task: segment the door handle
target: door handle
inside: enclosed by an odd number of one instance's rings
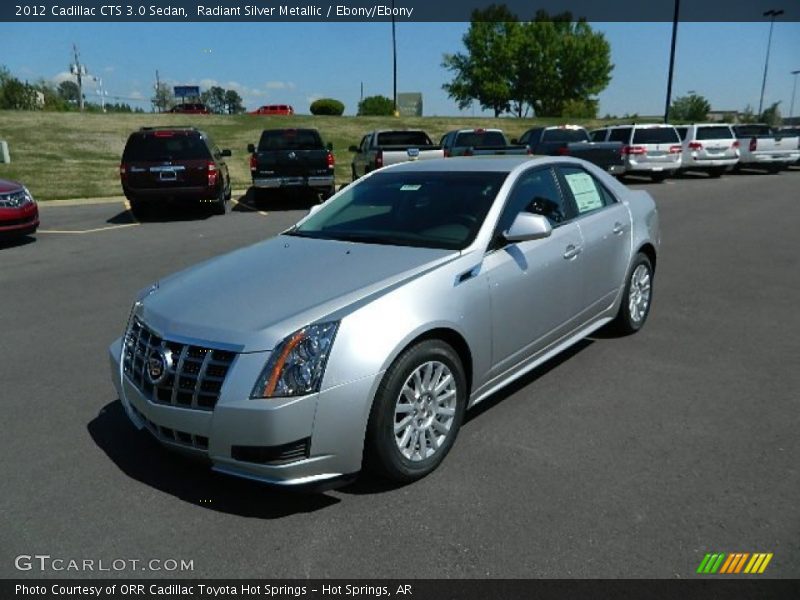
[[[618,222],[615,222],[612,232],[616,235],[619,235],[623,233],[624,229],[622,224]]]
[[[570,260],[578,256],[582,250],[582,248],[573,244],[569,244],[566,248],[563,257],[568,260]]]

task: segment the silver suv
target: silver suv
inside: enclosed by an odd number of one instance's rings
[[[675,127],[683,141],[682,146],[681,164],[683,170],[693,170],[706,172],[711,177],[718,177],[737,164],[740,156],[739,143],[728,124],[692,124]]]
[[[633,124],[627,125],[613,126],[593,131],[591,137],[592,141],[615,141],[623,143],[622,153],[624,161],[624,174],[645,174],[650,176],[653,181],[660,182],[670,175],[674,174],[681,166],[681,153],[682,149],[680,139],[674,127],[667,124]]]

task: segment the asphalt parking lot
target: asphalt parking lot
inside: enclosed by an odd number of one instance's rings
[[[246,197],[226,216],[166,213],[147,223],[136,223],[121,202],[75,206],[42,206],[41,232],[33,239],[0,247],[0,396],[2,403],[0,577],[90,576],[94,573],[18,572],[13,565],[16,555],[37,553],[70,559],[193,559],[193,573],[110,573],[127,576],[240,577],[514,577],[657,578],[691,577],[706,552],[773,552],[766,577],[800,577],[800,395],[800,260],[800,170],[773,175],[728,175],[717,181],[700,176],[636,186],[653,193],[660,209],[663,243],[656,273],[654,306],[645,330],[624,340],[597,335],[471,411],[452,452],[435,474],[410,486],[393,488],[366,479],[322,495],[296,495],[221,476],[166,452],[127,422],[110,380],[106,346],[122,332],[134,292],[158,278],[212,256],[274,235],[305,213],[302,204],[252,205]]]

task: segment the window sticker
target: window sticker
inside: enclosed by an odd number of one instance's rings
[[[400,189],[400,191],[417,191],[422,187],[421,184],[404,184]]]
[[[603,207],[603,200],[592,177],[588,174],[580,172],[565,174],[565,178],[575,198],[578,208],[579,213],[589,212]]]

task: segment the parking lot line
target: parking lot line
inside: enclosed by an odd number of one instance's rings
[[[130,223],[89,229],[83,230],[57,230],[39,229],[36,233],[53,234],[82,234],[99,232],[136,226],[140,225],[139,221],[134,223]]]
[[[231,200],[235,205],[240,205],[253,212],[255,212],[265,217],[269,215],[268,211],[263,211],[258,209],[247,203],[242,201],[238,201],[232,197]]]

